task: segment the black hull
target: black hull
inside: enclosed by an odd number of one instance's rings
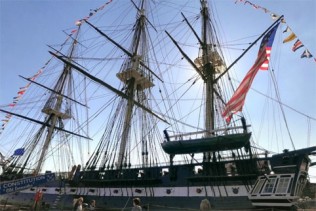
[[[113,170],[103,171],[77,172],[74,176],[73,180],[58,180],[49,182],[39,187],[43,192],[43,201],[45,206],[59,210],[66,209],[71,209],[72,203],[74,198],[83,197],[86,203],[93,199],[97,201],[97,207],[103,210],[130,210],[132,205],[132,198],[139,197],[145,210],[149,208],[151,210],[188,210],[193,209],[198,210],[201,200],[207,198],[211,203],[214,209],[219,209],[230,210],[235,209],[244,210],[253,208],[251,202],[248,198],[248,194],[256,180],[257,174],[250,174],[240,171],[234,175],[230,172],[226,162],[202,164],[189,164],[174,166],[154,167],[138,169]],[[11,204],[22,204],[30,207],[34,202],[34,197],[38,188],[33,188],[11,194],[0,195],[2,201]],[[242,163],[237,166],[248,163],[247,165],[252,162],[246,160]],[[203,171],[193,170],[203,166]],[[144,174],[137,174],[140,170]],[[121,177],[117,178],[118,173]],[[164,170],[170,170],[165,173]]]
[[[163,166],[97,171],[78,171],[70,181],[59,177],[54,181],[49,181],[44,184],[18,192],[0,195],[1,202],[11,204],[22,204],[30,206],[34,203],[34,196],[39,188],[43,193],[43,205],[59,210],[66,209],[71,209],[73,199],[83,196],[86,203],[93,199],[97,201],[97,206],[103,210],[131,208],[133,197],[141,198],[142,205],[150,209],[155,210],[198,209],[200,201],[206,198],[211,202],[214,209],[225,210],[245,210],[254,208],[254,203],[267,207],[273,203],[277,206],[289,206],[296,203],[305,185],[309,160],[307,155],[316,150],[316,146],[305,149],[282,153],[268,158],[258,158],[239,160],[223,160],[215,162],[207,162],[190,164]],[[288,188],[284,190],[284,196],[295,201],[286,204],[279,201],[278,192],[271,191],[268,196],[265,184],[274,181],[281,181],[273,183],[277,191],[283,191],[277,185],[287,184]],[[275,174],[264,176],[266,169],[262,164],[271,163],[271,167]],[[232,171],[231,164],[234,164],[236,169]],[[270,199],[266,202],[262,199]]]

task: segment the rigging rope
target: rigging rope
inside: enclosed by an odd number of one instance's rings
[[[290,140],[293,148],[295,150],[294,142],[293,141],[288,125],[287,121],[283,107],[284,106],[280,103],[279,104],[282,114],[285,124]],[[274,86],[275,91],[277,99],[278,102],[281,102],[281,98],[279,93],[278,88],[277,82],[274,74],[274,70],[272,68],[272,71],[269,71],[272,77],[272,79]]]
[[[286,104],[285,104],[278,99],[273,98],[253,88],[251,88],[251,90],[263,96],[280,104],[285,107],[286,107],[291,110],[299,114],[308,118],[308,119],[316,121],[316,117],[313,117],[309,115],[299,111],[296,109]],[[239,83],[240,83],[240,81],[235,79],[232,79],[235,81]]]

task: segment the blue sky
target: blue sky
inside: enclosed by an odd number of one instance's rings
[[[16,75],[30,76],[36,73],[39,68],[50,58],[47,45],[60,44],[66,37],[62,30],[68,31],[75,27],[75,21],[88,15],[90,9],[98,8],[105,1],[77,0],[60,0],[56,1],[50,0],[0,0],[0,28],[1,32],[0,37],[0,105],[8,104],[15,95],[17,88],[24,85],[25,82]],[[271,0],[269,1],[250,1],[279,14],[284,14],[288,24],[298,36],[305,46],[310,50],[312,54],[316,55],[316,43],[314,37],[316,33],[316,3],[312,0]],[[247,30],[232,22],[232,19],[237,20],[244,21],[245,17],[239,17],[241,11],[245,11],[249,17],[258,17],[258,34],[264,30],[270,23],[265,20],[269,19],[268,15],[259,10],[253,9],[250,5],[238,4],[234,4],[234,0],[222,0],[219,5],[227,8],[225,20],[221,27],[227,24],[232,30]],[[306,71],[312,71],[311,60],[302,59],[298,59],[297,64],[301,68],[306,67]],[[293,44],[288,44],[289,51]],[[262,20],[265,21],[264,25],[260,25]],[[246,22],[241,25],[248,25]],[[229,34],[225,35],[230,39]],[[252,24],[250,28],[255,28]],[[296,53],[298,58],[300,55]],[[310,76],[315,78],[315,75]]]
[[[0,66],[0,106],[10,101],[16,92],[16,88],[25,83],[22,79],[15,77],[19,74],[29,76],[36,72],[51,56],[47,53],[48,48],[45,44],[52,44],[61,43],[66,37],[62,30],[68,31],[75,26],[75,21],[87,15],[90,9],[96,8],[103,4],[103,1],[73,0],[60,1],[44,0],[29,0],[25,1],[17,0],[1,0],[0,3],[0,27],[1,32],[0,43]],[[272,0],[270,1],[250,1],[279,14],[284,14],[288,24],[311,52],[315,55],[316,43],[314,37],[316,29],[316,19],[314,11],[316,10],[316,3],[312,0]],[[260,25],[260,21],[265,16],[268,20],[268,15],[247,5],[240,3],[235,5],[233,0],[223,0],[221,5],[228,5],[227,17],[239,20],[237,14],[241,10],[249,11],[247,15],[255,15],[259,16],[258,23],[260,30],[265,28]],[[298,66],[310,65],[311,61],[301,60]],[[228,26],[233,29],[241,26],[232,24]],[[292,44],[288,44],[289,51]],[[231,10],[236,8],[236,11]]]
[[[26,81],[18,77],[18,75],[29,77],[35,74],[51,56],[48,52],[47,44],[52,45],[61,43],[67,38],[63,30],[68,32],[75,28],[75,21],[88,15],[90,10],[100,7],[107,1],[77,0],[0,0],[0,107],[11,103],[19,88],[26,85]],[[300,59],[301,51],[293,53],[291,49],[293,42],[286,44],[281,44],[286,34],[279,33],[274,43],[283,47],[280,51],[276,51],[272,60],[277,77],[282,79],[279,84],[282,99],[288,105],[316,119],[316,63],[311,59]],[[311,53],[316,56],[316,1],[312,0],[253,0],[252,2],[280,15],[284,15],[287,23]],[[246,34],[253,35],[259,35],[273,22],[269,15],[260,10],[241,3],[235,4],[235,0],[215,0],[217,6],[216,10],[223,18],[219,24],[221,28],[228,28],[233,34],[223,30],[226,41],[244,37]],[[297,149],[307,145],[306,137],[307,129],[306,119],[295,112],[289,111],[290,115],[288,121],[297,122],[290,126],[303,131],[294,133],[296,138],[302,135],[303,139],[297,141]],[[253,55],[249,57],[251,61],[242,61],[237,65],[243,69],[237,79],[241,81],[256,56],[256,50],[254,50]],[[252,116],[260,115],[254,110],[249,109],[261,107],[259,100],[251,101],[247,100],[247,111]],[[309,145],[315,145],[316,139],[316,122],[312,119],[311,124],[312,133]],[[232,62],[241,51],[236,50],[231,53],[227,63]],[[253,85],[258,88],[266,84],[256,78]],[[286,143],[274,149],[278,152],[282,147],[287,147]],[[249,92],[247,99],[254,97],[255,92]],[[257,77],[264,76],[265,73],[258,73]],[[264,144],[262,139],[259,144]],[[268,143],[268,147],[274,143]]]

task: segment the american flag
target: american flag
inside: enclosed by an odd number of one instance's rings
[[[248,72],[243,80],[231,98],[226,105],[222,114],[222,115],[226,120],[227,124],[229,124],[231,120],[233,114],[237,113],[238,111],[242,111],[242,110],[248,90],[249,90],[254,79],[259,69],[262,70],[268,70],[268,65],[269,63],[272,46],[276,31],[278,27],[279,23],[273,27],[263,38],[259,49],[257,58],[254,64]]]
[[[277,25],[272,28],[263,38],[259,49],[258,56],[258,57],[261,56],[261,51],[266,51],[266,59],[262,65],[261,64],[260,70],[268,70],[268,65],[269,63],[272,46],[274,39],[276,31],[279,25],[278,23]]]

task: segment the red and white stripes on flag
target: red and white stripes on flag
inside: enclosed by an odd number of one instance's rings
[[[242,110],[248,90],[249,90],[254,79],[259,69],[262,70],[268,70],[268,65],[269,63],[272,46],[275,34],[278,27],[279,23],[278,23],[263,37],[259,50],[257,58],[254,64],[248,72],[235,92],[231,98],[226,105],[222,114],[222,117],[224,117],[228,125],[230,122],[233,114],[237,113],[238,111],[242,111]]]
[[[259,69],[262,70],[268,70],[269,60],[270,60],[271,50],[273,48],[269,47],[266,47],[266,54],[265,58],[266,58],[264,62],[262,64]]]
[[[242,108],[244,104],[247,93],[250,88],[253,81],[257,73],[262,65],[266,60],[266,52],[262,51],[260,55],[258,56],[256,61],[255,63],[248,72],[243,80],[227,104],[222,115],[225,119],[228,125],[230,122],[233,114],[237,113],[238,111],[242,111]]]

